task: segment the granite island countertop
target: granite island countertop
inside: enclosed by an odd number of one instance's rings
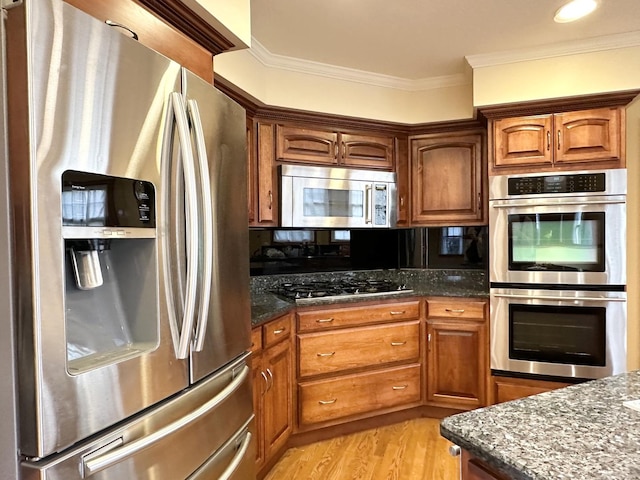
[[[253,328],[298,307],[294,301],[282,298],[270,292],[280,282],[298,282],[329,281],[347,278],[356,279],[363,278],[371,280],[391,280],[400,284],[404,284],[412,291],[386,295],[382,294],[375,297],[362,295],[338,299],[327,297],[306,303],[303,306],[318,305],[316,306],[354,303],[378,299],[382,300],[407,298],[408,297],[437,296],[472,297],[488,298],[488,287],[486,275],[483,271],[463,270],[434,270],[402,269],[398,270],[381,270],[282,275],[251,277],[251,320]]]
[[[640,412],[623,406],[624,401],[640,399],[640,371],[627,373],[575,385],[529,397],[467,412],[442,419],[440,428],[442,436],[516,480],[623,480],[640,479]]]

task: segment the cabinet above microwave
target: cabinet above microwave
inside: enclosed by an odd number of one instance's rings
[[[305,228],[390,228],[396,226],[396,173],[342,168],[283,165],[279,167],[280,181],[280,210],[282,227]]]

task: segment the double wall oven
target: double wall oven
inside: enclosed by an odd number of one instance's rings
[[[491,367],[494,374],[591,379],[623,372],[626,366],[626,169],[610,170],[498,176],[490,178],[490,227]]]

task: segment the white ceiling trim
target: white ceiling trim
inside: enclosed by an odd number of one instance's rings
[[[332,65],[285,56],[271,53],[253,36],[250,53],[266,67],[319,76],[333,79],[358,83],[387,88],[410,91],[419,91],[470,84],[471,80],[468,76],[461,74],[434,77],[414,80]]]
[[[469,55],[465,57],[472,68],[478,68],[527,61],[538,60],[563,56],[596,52],[628,47],[640,46],[640,30],[626,33],[597,37],[583,40],[562,42],[539,47],[486,54]]]

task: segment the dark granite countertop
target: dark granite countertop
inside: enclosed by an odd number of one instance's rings
[[[447,296],[488,298],[488,286],[486,275],[483,271],[465,270],[429,270],[406,269],[402,270],[384,270],[345,272],[266,276],[252,277],[251,282],[251,316],[252,326],[257,326],[289,311],[297,306],[294,302],[270,293],[274,286],[280,283],[291,282],[329,281],[347,278],[352,279],[391,280],[404,285],[413,291],[409,292],[387,294],[382,294],[375,296],[362,295],[339,299],[334,299],[326,297],[310,302],[305,302],[303,306],[316,305],[331,305],[370,301],[376,299],[396,299],[420,296]]]
[[[640,412],[623,406],[623,401],[640,399],[640,371],[634,371],[557,390],[448,417],[441,421],[441,435],[517,480],[589,480],[593,479],[620,480],[640,479]]]

